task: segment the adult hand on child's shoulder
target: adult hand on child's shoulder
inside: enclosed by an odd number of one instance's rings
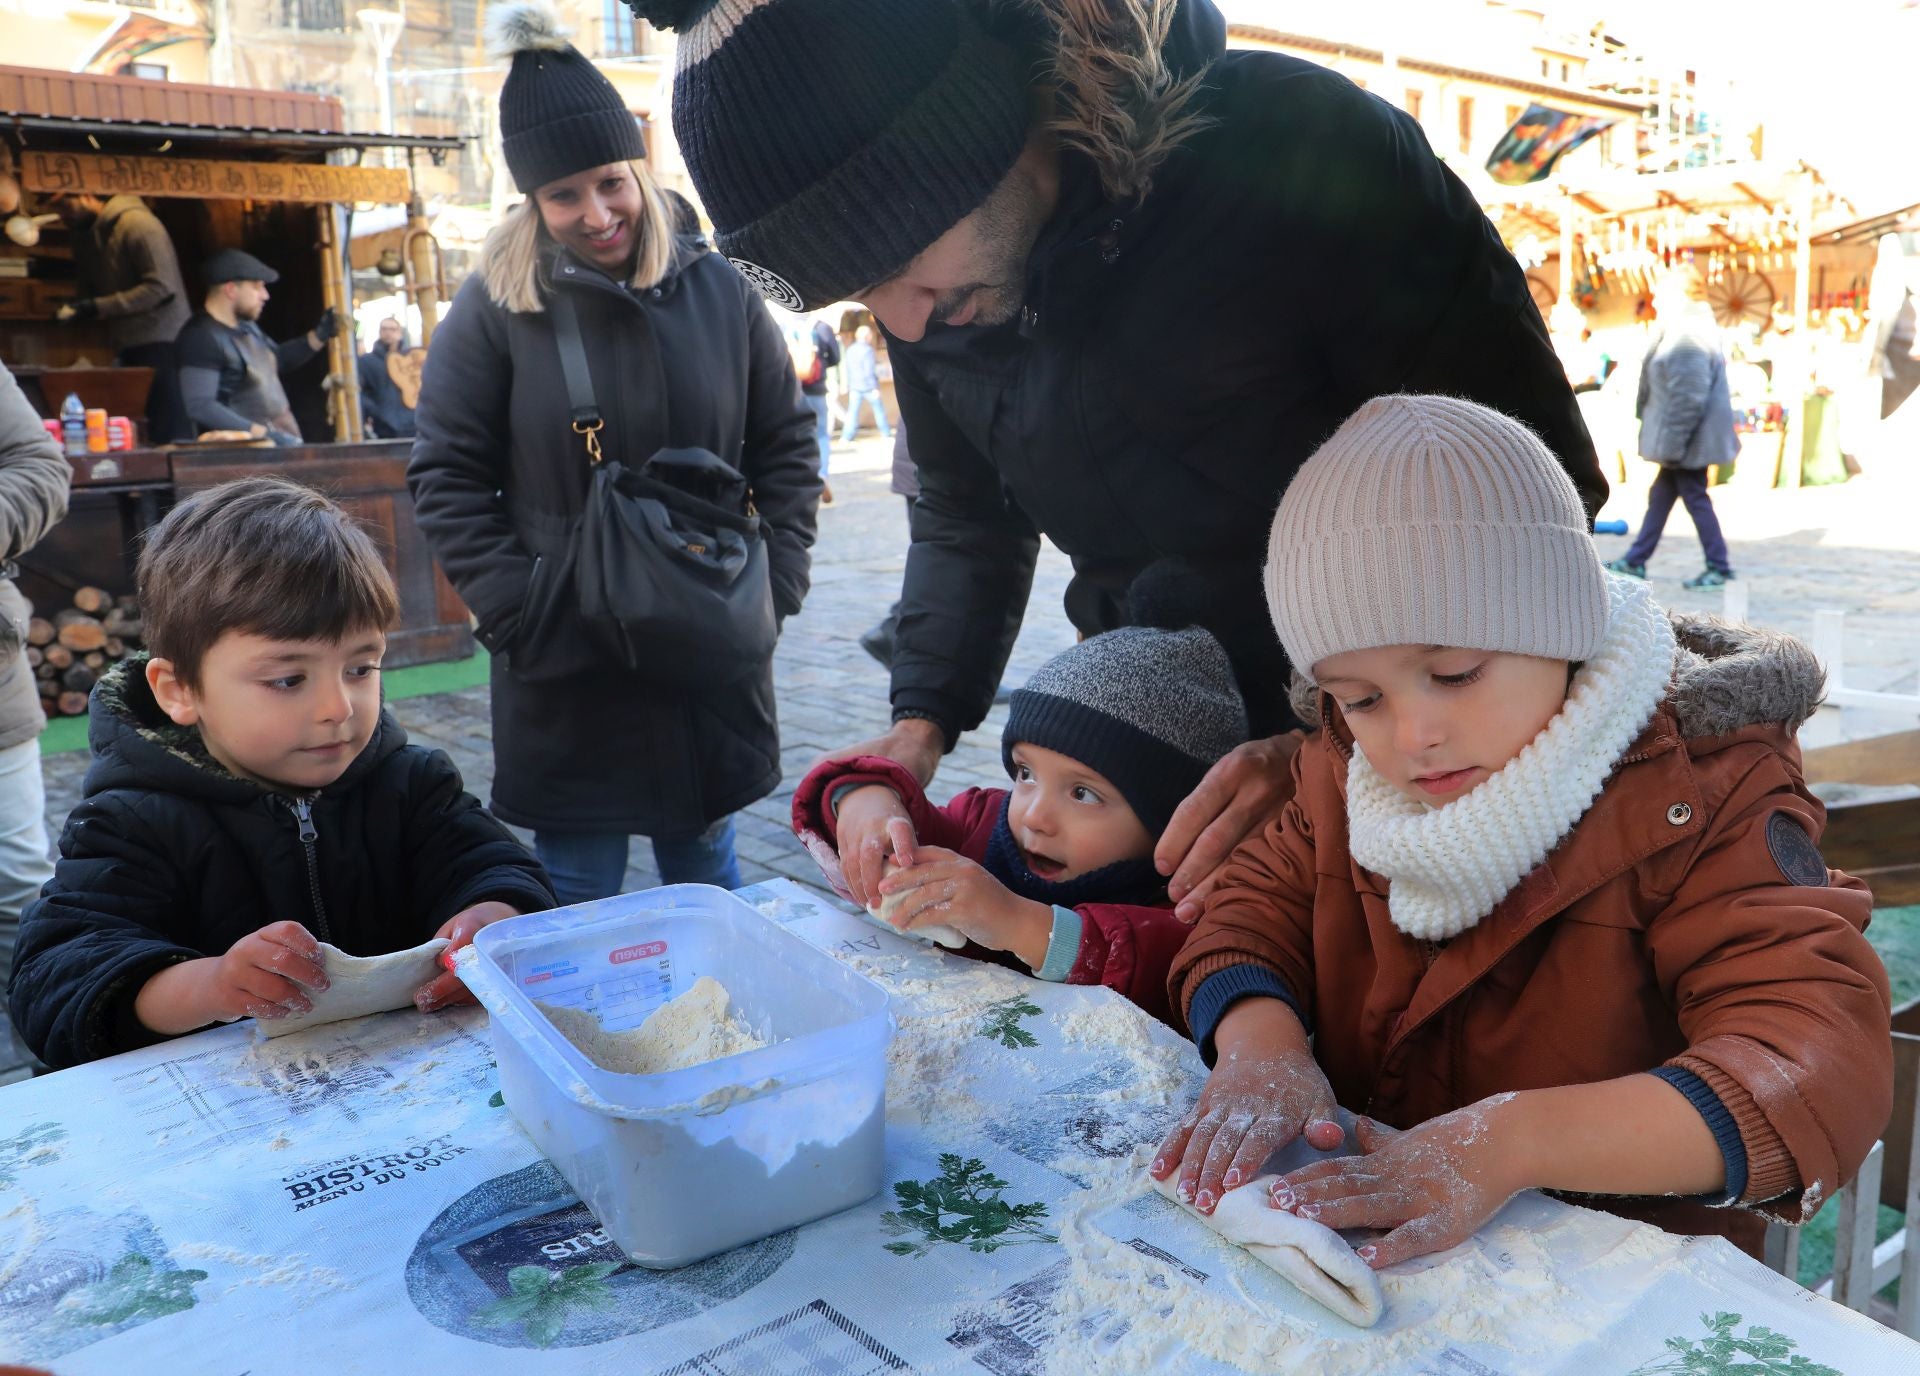
[[[1218,761],[1174,813],[1155,850],[1154,861],[1160,873],[1169,876],[1168,892],[1182,921],[1197,921],[1202,904],[1215,885],[1220,871],[1236,846],[1278,812],[1293,795],[1292,762],[1305,737],[1297,731],[1243,743]]]
[[[1332,1088],[1309,1050],[1305,1031],[1296,1015],[1279,999],[1249,998],[1231,1007],[1214,1034],[1219,1057],[1197,1103],[1160,1144],[1149,1171],[1162,1181],[1178,1169],[1180,1198],[1204,1214],[1213,1213],[1222,1194],[1253,1179],[1272,1154],[1304,1134],[1311,1145],[1324,1151],[1339,1146],[1343,1138]]]
[[[1525,1186],[1511,1137],[1496,1126],[1499,1108],[1514,1096],[1501,1094],[1400,1132],[1361,1116],[1354,1126],[1362,1154],[1314,1163],[1278,1179],[1273,1186],[1273,1205],[1335,1229],[1376,1228],[1386,1235],[1359,1248],[1359,1256],[1375,1269],[1462,1244]]]
[[[855,789],[839,800],[835,820],[842,876],[854,902],[870,908],[881,900],[879,887],[890,855],[903,865],[915,862],[914,832],[905,803],[892,788],[875,783]]]
[[[911,865],[890,871],[879,884],[879,897],[898,900],[887,920],[903,931],[926,925],[948,925],[985,948],[1012,952],[1035,970],[1044,963],[1052,926],[1052,909],[1047,905],[1017,896],[979,864],[943,847],[920,845],[914,848]]]
[[[158,972],[142,987],[135,1000],[136,1018],[151,1031],[175,1036],[217,1022],[231,1022],[246,1017],[269,1020],[310,1011],[309,991],[324,990],[329,985],[316,939],[298,922],[284,921],[270,924],[237,940],[224,955],[184,962]]]
[[[470,944],[478,931],[491,923],[520,915],[519,910],[504,902],[488,901],[468,907],[447,920],[435,934],[435,938],[446,938],[451,942],[441,956],[444,961],[455,951]],[[444,1007],[477,1002],[472,994],[453,972],[449,969],[415,991],[414,1002],[420,1012],[432,1012]]]

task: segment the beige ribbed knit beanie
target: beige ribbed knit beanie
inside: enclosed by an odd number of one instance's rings
[[[1270,615],[1291,662],[1305,675],[1331,654],[1390,645],[1432,644],[1581,661],[1599,650],[1609,617],[1606,578],[1576,488],[1555,457],[1531,430],[1500,412],[1445,396],[1393,395],[1363,405],[1300,469],[1283,496],[1272,529],[1264,576]]]

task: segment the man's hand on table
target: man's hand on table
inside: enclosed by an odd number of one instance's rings
[[[450,943],[441,957],[444,961],[460,948],[471,944],[475,934],[484,927],[498,921],[520,915],[518,910],[503,902],[491,901],[474,905],[454,915],[435,934],[435,938],[447,938]],[[414,995],[414,1003],[420,1012],[432,1012],[446,1007],[477,1002],[475,998],[455,974],[448,970],[421,987]]]
[[[329,988],[316,940],[300,923],[282,920],[241,938],[224,955],[187,961],[167,967],[148,979],[135,998],[135,1015],[148,1030],[168,1036],[191,1032],[214,1022],[232,1022],[248,1016],[267,1021],[311,1010],[309,992]]]
[[[1282,808],[1292,794],[1291,760],[1305,738],[1300,731],[1244,743],[1218,761],[1173,815],[1153,854],[1158,872],[1169,876],[1168,893],[1182,922],[1197,922],[1202,906],[1234,848]]]

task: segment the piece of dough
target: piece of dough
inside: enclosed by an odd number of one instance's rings
[[[1266,1175],[1225,1193],[1212,1215],[1202,1215],[1177,1197],[1178,1172],[1163,1181],[1147,1178],[1154,1189],[1212,1228],[1221,1238],[1242,1248],[1335,1315],[1359,1327],[1373,1327],[1384,1314],[1384,1298],[1376,1274],[1337,1233],[1321,1224],[1269,1206],[1269,1188],[1277,1175]]]
[[[923,925],[909,929],[897,927],[889,919],[897,912],[909,893],[885,896],[878,904],[866,908],[864,916],[870,923],[894,934],[930,944],[936,943],[949,949],[959,949],[966,945],[968,938],[953,927],[945,925]],[[900,867],[889,857],[885,863],[883,878]]]
[[[309,991],[311,1011],[282,1018],[258,1020],[258,1026],[266,1037],[277,1037],[327,1023],[411,1006],[415,991],[443,972],[437,960],[450,943],[447,938],[436,938],[411,949],[373,957],[357,957],[346,954],[328,943],[319,943],[322,964],[330,982],[327,990]]]

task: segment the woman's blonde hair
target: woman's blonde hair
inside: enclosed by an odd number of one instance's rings
[[[553,242],[545,229],[535,195],[528,195],[490,232],[482,248],[480,270],[488,295],[510,312],[538,313],[545,309],[540,293],[543,247]],[[640,190],[639,248],[631,284],[642,289],[654,287],[666,274],[673,255],[674,217],[660,188],[640,161],[627,161]]]

